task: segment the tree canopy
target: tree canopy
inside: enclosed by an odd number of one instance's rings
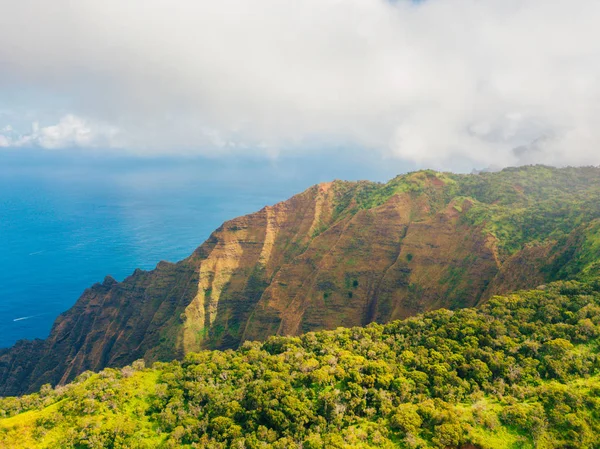
[[[99,373],[84,373],[74,383],[54,388],[46,386],[37,394],[0,400],[0,447],[123,448],[422,448],[600,448],[600,353],[600,282],[555,282],[537,289],[494,298],[478,309],[440,310],[388,324],[308,333],[300,337],[272,337],[263,343],[247,342],[237,351],[211,351],[189,354],[184,360],[145,367],[142,361],[121,369],[107,369]]]

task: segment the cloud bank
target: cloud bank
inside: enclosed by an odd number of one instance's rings
[[[24,134],[18,134],[10,124],[0,130],[0,147],[39,147],[49,149],[60,149],[94,147],[111,147],[113,143],[113,137],[118,134],[118,129],[102,124],[91,124],[76,116],[70,114],[61,118],[57,124],[43,127],[37,122],[33,122],[30,131]]]
[[[459,159],[479,166],[542,163],[561,165],[600,164],[600,2],[593,0],[426,0],[421,2],[372,0],[209,0],[79,0],[75,2],[64,0],[0,0],[0,97],[4,109],[26,110],[29,116],[38,114],[48,122],[17,132],[12,127],[0,131],[0,146],[82,147],[119,148],[143,154],[185,153],[213,155],[300,153],[310,148],[345,145],[358,146],[381,158],[397,158],[440,168],[450,168]]]

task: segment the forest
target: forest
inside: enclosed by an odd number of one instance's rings
[[[530,290],[492,298],[482,306],[451,311],[442,309],[391,323],[307,333],[298,337],[271,337],[264,342],[246,342],[237,350],[190,353],[183,360],[146,366],[142,360],[120,369],[108,368],[98,373],[85,372],[65,387],[45,385],[38,394],[0,399],[0,447],[15,448],[304,448],[600,448],[600,353],[600,282],[559,281]]]

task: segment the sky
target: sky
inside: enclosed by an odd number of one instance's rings
[[[68,150],[112,157],[203,157],[217,159],[313,160],[316,154],[338,159],[347,153],[358,168],[367,160],[382,167],[417,167],[464,171],[537,163],[556,165],[599,165],[600,161],[600,4],[599,0],[396,0],[107,0],[0,0],[0,151],[38,150],[55,154]]]

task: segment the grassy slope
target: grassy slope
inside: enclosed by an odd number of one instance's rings
[[[102,442],[104,437],[94,438],[100,435],[109,433],[113,434],[112,443],[114,447],[133,447],[130,442],[123,446],[119,446],[119,433],[131,433],[134,428],[135,439],[139,439],[140,447],[157,447],[166,439],[166,435],[161,435],[155,422],[146,415],[149,407],[149,397],[154,393],[160,372],[151,369],[125,374],[108,369],[98,374],[91,374],[80,377],[79,381],[64,387],[60,387],[50,395],[42,399],[39,405],[31,410],[0,420],[0,444],[4,443],[8,447],[16,449],[69,447],[69,441],[73,439],[80,440],[80,447],[105,447]],[[101,401],[88,399],[90,391],[103,391]],[[87,429],[88,438],[80,438],[81,429]],[[124,373],[130,373],[127,368]]]

